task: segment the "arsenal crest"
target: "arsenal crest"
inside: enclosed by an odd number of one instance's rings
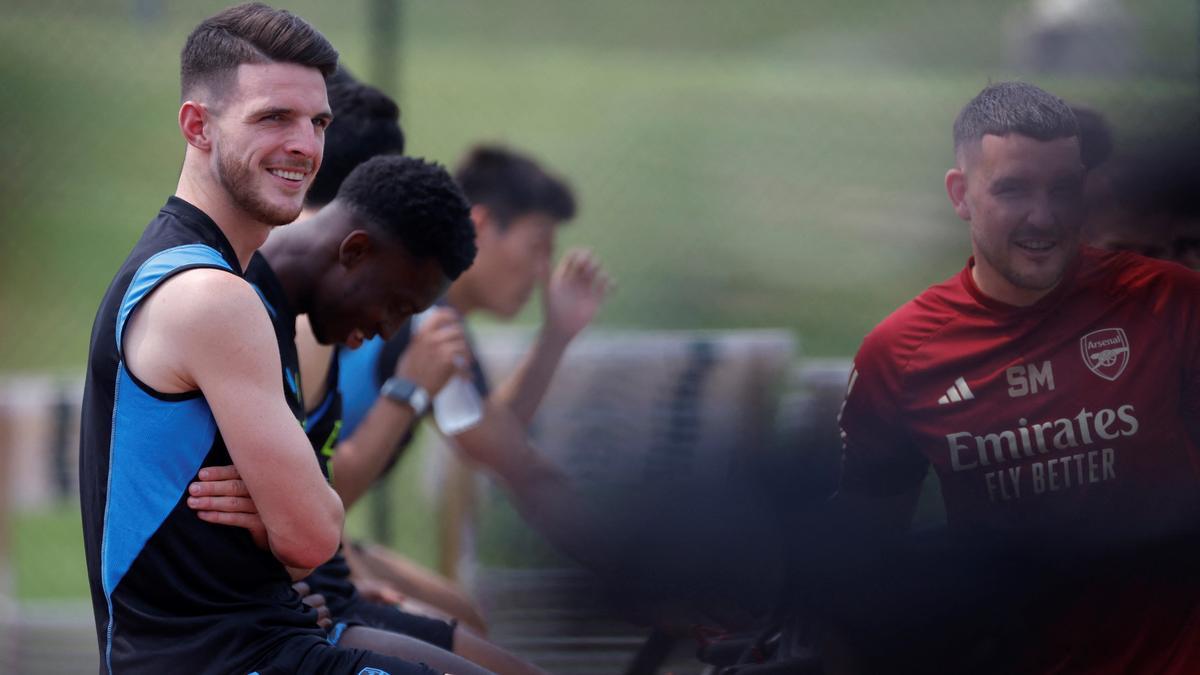
[[[1084,362],[1093,373],[1109,381],[1114,381],[1123,373],[1129,361],[1130,355],[1129,343],[1123,328],[1106,328],[1089,333],[1080,339],[1080,348]]]

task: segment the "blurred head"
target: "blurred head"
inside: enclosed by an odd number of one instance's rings
[[[1133,217],[1131,213],[1123,208],[1117,207],[1089,220],[1086,230],[1087,243],[1092,246],[1114,251],[1130,251],[1150,258],[1168,259],[1173,256],[1173,240],[1174,234],[1169,223],[1154,219]]]
[[[1097,111],[1085,106],[1077,104],[1073,104],[1069,106],[1076,119],[1081,153],[1081,160],[1087,170],[1091,171],[1105,163],[1113,153],[1114,142],[1111,129],[1106,119]]]
[[[1100,113],[1084,106],[1074,104],[1070,106],[1078,122],[1082,162],[1087,170],[1084,193],[1084,213],[1083,238],[1090,245],[1111,250],[1131,251],[1151,257],[1160,258],[1170,255],[1170,228],[1136,217],[1122,194],[1129,185],[1124,176],[1123,158],[1111,159],[1114,147],[1112,132],[1107,122]]]
[[[1034,86],[1014,81],[989,85],[963,108],[954,124],[956,166],[946,174],[946,189],[957,214],[969,223],[975,264],[973,275],[981,290],[990,296],[1009,304],[1024,305],[1033,303],[1056,286],[1078,254],[1082,216],[1083,167],[1076,117],[1062,100]]]
[[[344,343],[353,348],[375,335],[391,337],[411,315],[427,309],[472,262],[476,254],[469,204],[444,168],[418,159],[391,155],[376,157],[358,166],[343,183],[335,199],[320,215],[330,219],[320,226],[335,229],[336,262],[318,278],[308,313],[315,337],[323,344]]]
[[[482,309],[505,319],[517,314],[529,299],[538,282],[548,277],[558,226],[574,217],[576,209],[575,199],[569,187],[562,179],[547,172],[529,157],[499,146],[481,145],[470,150],[456,169],[455,177],[472,205],[472,218],[476,229],[479,252],[473,265],[455,287],[467,298],[472,309]]]
[[[1165,136],[1143,139],[1115,157],[1088,181],[1088,217],[1085,234],[1090,244],[1112,250],[1128,250],[1150,257],[1174,260],[1194,269],[1200,266],[1200,165],[1200,137],[1184,123],[1165,125],[1171,130]]]
[[[232,7],[202,22],[190,34],[181,53],[181,90],[180,126],[188,142],[189,160],[185,160],[184,172],[201,171],[208,175],[200,177],[224,190],[232,206],[257,221],[271,225],[287,224],[299,215],[304,196],[321,162],[324,132],[331,119],[324,79],[335,70],[338,56],[331,44],[305,21],[287,12],[254,3]]]
[[[328,98],[335,120],[325,132],[324,154],[320,168],[305,198],[305,207],[317,210],[332,201],[346,177],[360,164],[377,155],[403,154],[406,140],[399,124],[400,109],[393,100],[377,88],[358,82],[342,67],[328,81]]]

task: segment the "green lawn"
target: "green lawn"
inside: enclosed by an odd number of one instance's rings
[[[21,599],[56,599],[85,598],[88,593],[79,509],[76,503],[66,503],[52,509],[15,514],[11,526],[14,577],[17,597]],[[435,566],[437,559],[437,541],[432,507],[427,500],[421,487],[421,460],[415,455],[402,462],[387,481],[392,497],[387,516],[394,533],[398,549],[415,560],[429,566]],[[373,506],[368,498],[348,514],[347,529],[352,537],[362,537],[371,534],[371,519]]]
[[[563,244],[594,246],[621,284],[599,320],[603,325],[658,328],[783,327],[796,331],[807,355],[849,356],[869,327],[925,286],[955,273],[967,256],[966,230],[948,208],[940,183],[951,158],[948,128],[959,106],[988,81],[1016,75],[1005,64],[1005,29],[1017,0],[977,3],[937,0],[699,2],[618,0],[611,2],[405,2],[399,82],[387,87],[400,98],[411,153],[450,163],[477,139],[500,140],[533,152],[571,179],[581,198],[581,217],[562,233]],[[178,50],[189,27],[223,2],[168,3],[158,18],[132,19],[133,1],[19,2],[0,9],[0,172],[0,371],[80,371],[97,300],[142,227],[174,187],[183,148],[176,125]],[[1129,5],[1147,66],[1139,76],[1113,80],[1036,78],[1057,93],[1107,112],[1123,133],[1136,133],[1163,108],[1196,100],[1196,7],[1186,0],[1141,0]],[[16,564],[26,598],[82,594],[77,515],[72,510],[21,516],[16,523]],[[365,2],[321,3],[310,0],[289,5],[323,29],[359,76],[369,76]],[[434,555],[426,511],[396,504],[407,547],[428,562]],[[403,494],[419,480],[410,474],[397,489]]]
[[[1003,26],[1014,2],[960,4],[949,1],[690,3],[540,3],[522,2],[406,3],[399,90],[411,152],[450,163],[476,139],[497,139],[533,151],[572,179],[582,199],[581,217],[563,234],[564,243],[594,245],[622,284],[600,321],[609,325],[660,327],[787,327],[799,333],[809,354],[849,355],[864,332],[899,302],[958,269],[965,256],[965,233],[945,204],[940,179],[950,159],[947,129],[958,106],[990,78],[1005,78]],[[108,1],[63,8],[63,3],[17,3],[0,24],[0,108],[5,112],[0,261],[0,370],[77,370],[82,366],[95,303],[143,224],[173,188],[183,147],[175,127],[177,51],[187,28],[219,3],[174,4],[156,21],[132,21],[127,4]],[[1194,5],[1157,0],[1134,7],[1155,75],[1123,80],[1042,80],[1061,94],[1099,106],[1121,121],[1195,92]],[[332,8],[311,2],[294,5],[327,32],[361,76],[368,73],[363,2]]]
[[[11,525],[13,553],[13,570],[17,596],[21,599],[55,599],[86,598],[88,593],[79,510],[77,504],[64,504],[52,510],[17,514]]]

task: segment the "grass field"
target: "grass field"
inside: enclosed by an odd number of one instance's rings
[[[18,599],[67,599],[87,597],[88,593],[79,509],[76,503],[64,503],[55,508],[16,514],[11,525],[13,556],[12,565]],[[394,498],[387,516],[401,548],[411,558],[428,566],[436,567],[437,544],[432,507],[422,498],[420,457],[408,457],[387,480]],[[371,530],[372,504],[367,500],[352,510],[347,519],[347,530],[352,537],[365,537]]]
[[[958,268],[965,257],[965,232],[945,205],[940,179],[950,159],[947,130],[958,106],[990,78],[1005,77],[1003,27],[1014,3],[899,2],[706,4],[668,3],[407,3],[398,88],[412,153],[451,163],[475,139],[498,139],[531,150],[572,179],[584,207],[579,220],[564,233],[565,243],[594,245],[622,284],[600,321],[609,325],[668,327],[786,327],[798,332],[810,354],[849,355],[864,332],[899,302]],[[154,20],[132,21],[128,3],[16,3],[0,25],[0,109],[4,110],[3,265],[0,269],[0,371],[81,368],[95,305],[112,273],[145,222],[174,186],[183,145],[175,128],[177,49],[190,24],[219,5],[209,2],[172,5]],[[1055,90],[1123,117],[1194,93],[1193,4],[1161,1],[1136,3],[1151,63],[1173,64],[1178,72],[1122,80],[1043,80]],[[334,11],[312,3],[297,3],[340,47],[349,66],[366,76],[366,18],[359,2]]]
[[[989,80],[1019,75],[1006,65],[1006,32],[1019,1],[964,3],[948,0],[689,2],[555,3],[474,1],[405,3],[398,83],[384,86],[400,98],[411,153],[449,163],[478,139],[501,140],[535,153],[571,179],[581,198],[582,214],[562,235],[563,243],[596,248],[621,284],[599,323],[635,327],[785,327],[798,333],[805,354],[849,356],[864,333],[903,300],[960,268],[967,254],[966,231],[947,206],[940,183],[950,161],[949,126],[959,106]],[[6,2],[0,23],[0,172],[0,371],[79,371],[83,366],[93,312],[105,286],[146,221],[174,188],[183,148],[176,126],[178,50],[189,27],[223,2],[166,3],[140,17],[132,8],[160,6],[152,1],[34,2]],[[1135,133],[1163,116],[1158,111],[1196,99],[1196,5],[1185,0],[1127,2],[1143,57],[1138,74],[1114,79],[1035,78],[1050,89],[1108,113],[1122,132]],[[73,595],[82,592],[77,515],[70,511],[20,517],[15,534],[22,595]],[[369,80],[366,2],[288,4],[333,39],[351,69]],[[431,544],[416,534],[417,557],[432,555]]]

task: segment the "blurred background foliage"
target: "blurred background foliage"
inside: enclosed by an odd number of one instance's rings
[[[966,258],[966,232],[945,203],[941,177],[951,161],[949,128],[958,107],[990,80],[1024,75],[1012,44],[1029,4],[1022,0],[964,3],[946,0],[688,2],[684,0],[585,2],[409,2],[400,7],[394,63],[382,68],[371,62],[372,20],[368,0],[288,3],[332,38],[350,69],[399,98],[411,153],[451,164],[475,140],[500,140],[532,152],[572,180],[582,200],[582,215],[563,235],[564,244],[587,244],[599,251],[622,285],[599,320],[605,325],[643,327],[784,327],[797,331],[807,354],[850,355],[863,334],[897,304],[959,268]],[[0,171],[0,238],[0,370],[81,370],[96,304],[116,267],[150,217],[174,187],[184,147],[176,126],[178,49],[191,26],[225,2],[6,0],[0,25]],[[1196,98],[1196,4],[1185,0],[1141,0],[1125,3],[1134,62],[1115,75],[1037,75],[1031,78],[1065,97],[1094,106],[1108,115],[1126,137]]]

